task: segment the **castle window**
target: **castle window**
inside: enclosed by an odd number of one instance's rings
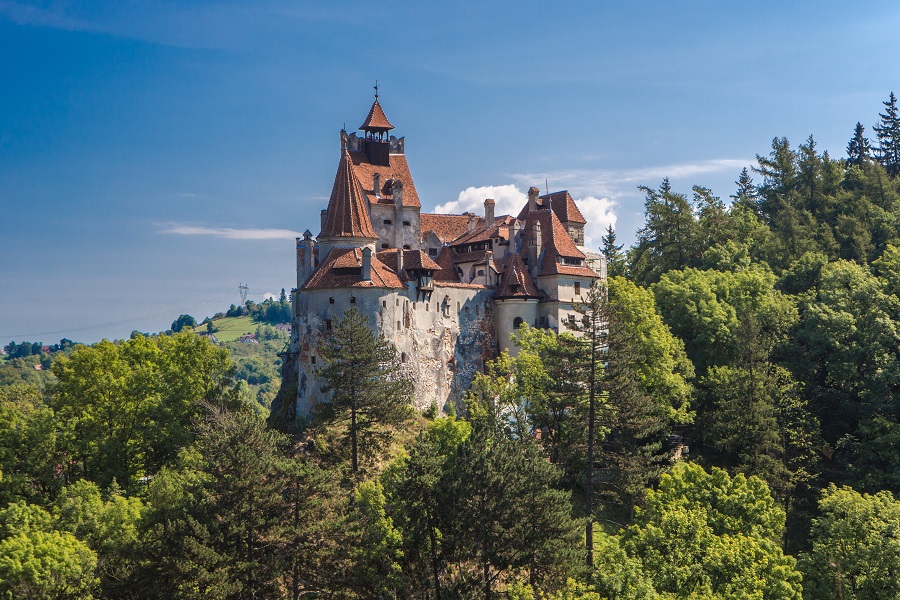
[[[401,321],[398,320],[396,325],[396,329],[399,330],[401,329]]]
[[[430,306],[428,302],[425,303],[425,309],[427,313],[429,310],[429,306]]]
[[[478,271],[478,275],[481,276],[485,275],[484,274],[484,270],[483,269],[479,269]]]
[[[411,226],[411,225],[410,221],[403,221],[403,225],[406,226]]]
[[[465,314],[468,315],[469,313],[469,306],[465,306],[464,309]]]
[[[579,282],[575,282],[574,285],[574,291],[575,295],[580,295],[581,293],[581,283]]]
[[[517,284],[510,284],[510,294],[514,294],[518,293],[519,289],[519,285]]]
[[[433,257],[438,255],[438,250],[435,248],[429,248],[428,251],[428,255]]]
[[[351,304],[355,304],[356,302],[356,300],[355,296],[351,296],[350,298],[350,302]]]
[[[410,245],[403,245],[403,249],[405,250],[409,250],[411,249]]]
[[[325,322],[325,327],[326,331],[331,331],[332,329],[332,320],[328,319],[326,319]]]
[[[329,300],[329,304],[334,304],[335,302],[335,301],[334,297],[330,297]]]
[[[386,220],[383,220],[383,224],[386,225],[390,225],[392,224],[392,220],[388,219],[384,219]]]
[[[570,314],[569,316],[568,314],[568,319],[569,327],[574,329],[576,321],[575,316],[575,315]]]
[[[385,308],[386,308],[386,300],[383,300],[382,303],[382,307]]]
[[[316,364],[316,356],[311,356],[311,364],[314,365]]]
[[[405,352],[404,352],[402,353],[401,354],[401,363],[406,363],[407,361],[407,356]]]
[[[384,249],[388,249],[390,247],[389,244],[385,243],[383,243],[382,245],[381,243],[381,248]]]
[[[514,328],[518,328],[522,326],[524,322],[522,318],[520,317],[516,317],[513,321],[513,326]]]

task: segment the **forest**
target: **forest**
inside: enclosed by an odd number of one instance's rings
[[[737,177],[735,192],[725,201],[700,185],[685,194],[665,181],[645,188],[645,221],[631,249],[618,244],[612,226],[602,240],[610,277],[590,289],[577,309],[583,318],[565,332],[523,327],[517,334],[518,353],[488,362],[461,406],[433,406],[421,414],[410,409],[411,384],[392,345],[369,331],[365,316],[352,309],[336,322],[321,350],[324,401],[309,421],[289,422],[277,408],[293,396],[284,385],[269,415],[244,391],[229,350],[189,331],[64,348],[48,365],[53,380],[5,377],[0,383],[0,598],[110,598],[330,598],[575,600],[624,599],[883,599],[900,597],[900,398],[900,113],[891,93],[870,140],[859,122],[842,158],[820,152],[812,136],[796,147],[780,137]]]

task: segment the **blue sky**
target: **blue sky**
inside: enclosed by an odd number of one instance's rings
[[[293,232],[318,231],[318,213],[327,201],[339,157],[338,130],[358,127],[371,104],[374,79],[381,81],[381,103],[405,144],[424,209],[463,210],[495,195],[501,212],[531,185],[570,190],[599,224],[614,220],[621,239],[630,243],[642,219],[643,198],[636,185],[656,186],[668,174],[678,192],[700,183],[727,198],[742,166],[768,151],[773,137],[786,136],[796,145],[813,133],[821,148],[841,157],[857,120],[870,130],[890,90],[900,91],[900,6],[883,2],[442,2],[256,2],[72,1],[0,2],[0,240],[0,345],[12,339],[49,342],[65,337],[87,342],[164,329],[183,311],[201,318],[238,301],[238,283],[248,283],[253,299],[294,286]]]

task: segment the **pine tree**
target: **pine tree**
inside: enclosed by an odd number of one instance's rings
[[[657,191],[643,185],[638,188],[646,194],[645,203],[645,226],[638,231],[638,240],[631,257],[631,270],[635,280],[644,285],[655,283],[663,273],[675,269],[680,269],[691,266],[696,257],[697,223],[694,217],[693,208],[685,195],[673,192],[669,180],[665,178]]]
[[[871,149],[869,141],[864,135],[865,130],[863,125],[858,121],[855,128],[853,137],[848,144],[847,149],[847,166],[861,166],[871,160]]]
[[[616,231],[611,223],[607,228],[607,233],[601,239],[602,242],[601,251],[606,261],[608,277],[621,276],[625,275],[626,260],[622,251],[624,244],[617,245]]]
[[[741,172],[738,180],[734,183],[738,186],[735,194],[731,196],[733,200],[732,206],[742,208],[748,210],[754,214],[758,214],[758,196],[756,188],[750,175],[748,170],[745,166]]]
[[[316,372],[324,380],[323,393],[331,392],[331,399],[319,405],[317,415],[323,422],[334,424],[346,424],[346,436],[349,440],[351,451],[351,471],[355,476],[359,471],[359,456],[373,454],[379,442],[385,443],[386,432],[379,430],[381,426],[399,425],[411,416],[412,383],[401,371],[397,350],[386,341],[383,335],[376,336],[369,327],[367,317],[352,307],[334,325],[333,331],[319,347],[325,365]]]
[[[879,142],[877,153],[877,158],[890,176],[897,176],[900,172],[900,114],[898,110],[896,97],[892,91],[888,100],[883,103],[886,109],[886,113],[879,113],[880,124],[873,127],[877,135]]]

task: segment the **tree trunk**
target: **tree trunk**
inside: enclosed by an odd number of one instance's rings
[[[351,424],[350,428],[351,444],[351,454],[352,472],[355,476],[358,472],[358,463],[357,440],[357,418],[355,404],[351,408]]]
[[[586,516],[587,514],[585,541],[586,545],[586,562],[589,569],[593,569],[594,562],[593,551],[593,470],[594,454],[596,407],[596,359],[595,355],[596,349],[596,325],[592,322],[592,329],[589,333],[591,346],[590,359],[588,429],[586,479],[585,485],[586,493]],[[592,315],[591,320],[597,318]]]

